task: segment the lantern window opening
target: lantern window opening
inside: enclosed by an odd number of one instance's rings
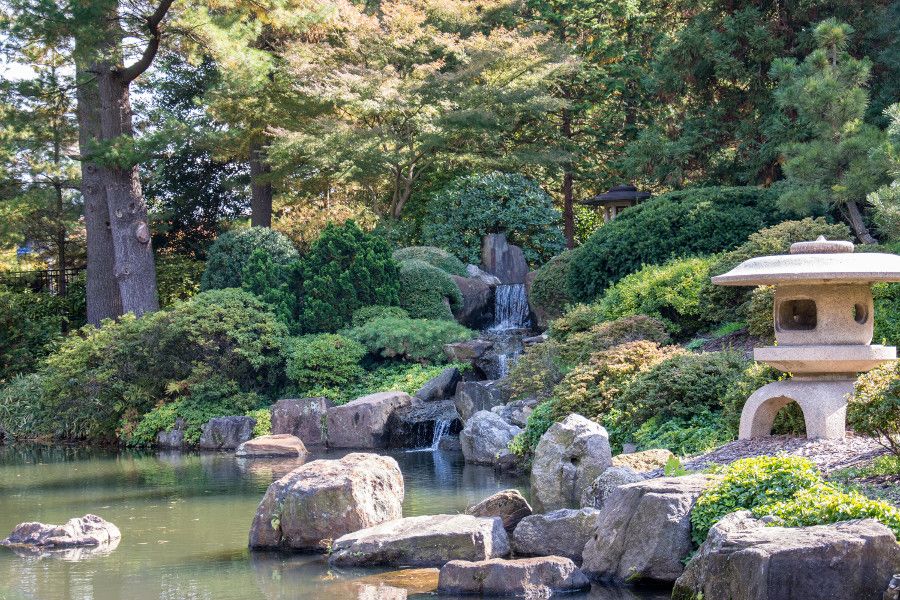
[[[798,299],[784,300],[779,303],[776,318],[776,325],[779,331],[810,331],[815,329],[817,324],[817,308],[814,299]]]

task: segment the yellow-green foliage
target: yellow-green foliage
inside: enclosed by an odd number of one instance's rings
[[[426,364],[446,363],[447,359],[442,348],[446,344],[472,339],[475,333],[454,321],[425,319],[410,319],[387,317],[373,319],[361,325],[344,331],[344,335],[361,343],[372,356],[388,359],[397,359]]]
[[[286,376],[302,392],[319,387],[340,387],[354,384],[364,373],[360,363],[367,350],[356,341],[337,334],[316,334],[295,338],[286,344]]]
[[[792,499],[798,491],[822,483],[821,476],[811,461],[798,457],[764,457],[740,459],[732,463],[722,471],[723,479],[702,493],[691,512],[692,536],[695,543],[699,545],[705,540],[709,530],[716,522],[729,513],[741,510],[752,510],[778,502]]]
[[[543,311],[550,320],[562,315],[565,309],[573,301],[568,293],[566,285],[569,269],[575,251],[569,250],[554,257],[537,270],[530,288],[529,301]]]
[[[900,362],[890,362],[860,376],[856,383],[854,396],[849,405],[848,416],[850,425],[858,432],[868,435],[875,436],[884,441],[895,455],[900,456]]]
[[[714,323],[710,316],[707,301],[703,294],[709,279],[710,258],[693,257],[674,260],[662,265],[646,265],[636,272],[628,275],[606,290],[599,304],[599,310],[606,320],[635,315],[647,315],[662,320],[674,337],[684,339]]]
[[[886,502],[869,499],[860,493],[853,491],[843,491],[832,485],[821,483],[798,491],[792,498],[753,509],[754,515],[758,517],[773,515],[780,518],[783,526],[792,527],[826,524],[856,519],[873,518],[890,528],[896,537],[900,538],[900,509]]]
[[[553,391],[555,401],[552,415],[554,420],[559,420],[574,412],[596,421],[611,408],[614,400],[637,373],[644,371],[669,358],[686,352],[677,346],[663,346],[651,341],[634,341],[615,346],[609,349],[593,353],[587,362],[577,366],[566,374]]]

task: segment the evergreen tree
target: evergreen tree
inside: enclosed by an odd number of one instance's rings
[[[869,101],[869,93],[865,86],[870,77],[872,63],[867,59],[856,59],[847,52],[847,43],[854,30],[848,25],[828,18],[813,29],[817,48],[799,64],[793,59],[776,60],[772,68],[773,77],[779,82],[775,94],[777,105],[788,113],[791,141],[781,147],[786,178],[779,186],[780,196],[779,201],[783,209],[799,215],[814,214],[833,208],[846,218],[858,239],[864,243],[876,243],[865,222],[862,206],[868,193],[878,188],[886,179],[886,171],[881,161],[873,159],[873,150],[883,143],[883,131],[862,121]]]

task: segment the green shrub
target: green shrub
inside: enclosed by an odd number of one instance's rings
[[[695,544],[699,545],[705,540],[710,528],[725,515],[740,510],[752,510],[779,502],[792,499],[798,491],[823,483],[822,479],[815,467],[808,459],[797,457],[756,457],[735,461],[724,469],[722,481],[712,486],[700,495],[691,513],[692,535]]]
[[[741,378],[722,396],[721,403],[723,408],[722,417],[725,428],[733,435],[737,435],[743,406],[752,393],[767,384],[787,378],[786,374],[762,363],[752,362],[746,368]],[[798,434],[805,433],[805,424],[802,412],[796,403],[791,403],[778,413],[773,428],[773,434]]]
[[[527,347],[510,371],[507,380],[514,398],[535,397],[541,399],[548,398],[565,373],[572,368],[587,361],[592,353],[610,348],[628,342],[643,340],[664,344],[670,340],[661,322],[649,317],[639,315],[595,324],[592,319],[587,330],[574,332],[561,340],[552,338],[545,342]]]
[[[384,358],[399,359],[426,364],[434,364],[443,363],[447,360],[443,350],[445,344],[472,339],[474,332],[453,321],[421,319],[377,318],[345,331],[346,335],[362,344],[370,354]]]
[[[900,344],[900,284],[892,283],[877,283],[872,286],[873,293],[875,322],[873,339],[875,343],[895,346]]]
[[[555,319],[550,323],[549,332],[549,336],[554,339],[563,341],[573,334],[586,331],[597,325],[606,321],[599,305],[600,304],[576,304],[567,309],[559,318]]]
[[[753,513],[758,518],[769,515],[779,517],[782,521],[776,524],[788,527],[796,527],[834,523],[844,521],[868,518],[876,519],[892,530],[895,536],[900,540],[900,509],[884,501],[873,500],[856,491],[845,492],[832,485],[822,483],[797,491],[791,498],[754,508]]]
[[[703,294],[709,278],[710,259],[696,257],[674,260],[662,265],[648,265],[633,273],[626,276],[607,289],[599,303],[600,312],[607,320],[641,314],[655,317],[664,322],[674,337],[684,339],[713,324],[709,317],[708,304]]]
[[[487,174],[460,177],[438,192],[428,204],[423,237],[427,243],[444,248],[465,261],[476,264],[480,262],[482,237],[489,233],[506,233],[509,242],[522,248],[529,263],[533,265],[542,263],[563,250],[565,243],[560,226],[560,213],[554,208],[552,198],[535,182],[521,175],[495,172]]]
[[[206,266],[199,285],[202,291],[225,288],[242,288],[245,265],[255,250],[261,250],[267,253],[275,264],[286,267],[299,258],[297,251],[288,237],[269,228],[258,227],[228,231],[219,236],[208,250]]]
[[[193,445],[198,443],[202,432],[202,425],[216,417],[248,414],[261,405],[261,398],[253,392],[242,392],[235,382],[215,375],[209,377],[192,385],[188,393],[177,397],[171,402],[159,404],[149,411],[132,427],[130,423],[123,423],[120,432],[121,437],[130,445],[146,445],[153,444],[159,431],[171,431],[179,417],[185,422],[184,439],[186,443]]]
[[[553,391],[554,405],[553,420],[561,420],[573,412],[597,421],[612,408],[613,403],[630,381],[639,373],[645,371],[665,360],[685,352],[677,347],[660,347],[657,343],[649,341],[633,341],[593,353],[587,362],[576,367],[567,373]]]
[[[417,391],[428,381],[437,376],[445,369],[448,365],[431,365],[396,363],[387,363],[365,373],[355,384],[340,388],[317,388],[312,395],[326,397],[337,405],[341,405],[363,396],[386,391],[401,391],[412,395]],[[460,369],[464,369],[466,365],[452,364]]]
[[[126,434],[142,415],[166,399],[224,397],[236,390],[241,394],[276,395],[284,384],[284,361],[281,350],[288,332],[264,304],[250,294],[234,288],[201,293],[189,300],[138,319],[127,315],[115,322],[106,321],[101,328],[86,327],[65,339],[57,351],[48,357],[40,371],[45,412],[54,416],[47,425],[46,433],[69,439],[112,439],[117,429]],[[214,385],[222,386],[222,391],[215,393]]]
[[[575,300],[585,302],[593,300],[612,284],[646,264],[660,264],[678,255],[695,254],[709,254],[733,248],[745,240],[749,234],[770,224],[775,211],[775,194],[771,191],[753,187],[712,187],[683,190],[661,195],[632,208],[597,230],[576,252],[568,277],[568,290]]]
[[[399,298],[399,277],[398,266],[391,256],[391,249],[381,237],[363,232],[352,220],[340,225],[329,224],[302,261],[302,304],[300,320],[302,331],[310,333],[335,331],[350,324],[353,313],[361,307],[371,305],[397,305]]]
[[[848,421],[855,431],[867,435],[876,437],[890,449],[895,455],[900,456],[900,362],[895,361],[887,363],[861,375],[857,380],[853,397],[848,408]]]
[[[159,302],[161,307],[167,307],[179,301],[186,300],[200,292],[200,283],[205,267],[205,263],[179,254],[156,255],[155,262]]]
[[[559,355],[565,365],[570,366],[580,364],[587,360],[593,352],[608,349],[623,343],[641,340],[651,341],[663,346],[671,341],[663,323],[657,319],[643,315],[634,315],[603,322],[592,326],[588,330],[574,333],[568,336],[564,341],[559,343]]]
[[[527,418],[525,430],[514,437],[509,446],[510,451],[520,457],[528,458],[533,455],[535,449],[544,433],[552,426],[555,421],[552,415],[556,412],[554,406],[554,400],[551,399],[536,406]]]
[[[248,411],[247,415],[255,419],[256,423],[252,433],[253,437],[258,437],[272,434],[271,409],[268,407]]]
[[[66,321],[64,299],[47,293],[37,293],[29,291],[14,292],[0,285],[0,383],[20,373],[28,373],[36,368],[40,360],[50,352],[56,342],[60,340],[62,328]]]
[[[615,408],[622,413],[622,423],[633,431],[652,418],[688,420],[698,413],[722,411],[721,400],[743,377],[748,361],[741,355],[734,352],[716,352],[699,354],[680,354],[668,359],[637,375],[616,399]]]
[[[40,375],[35,373],[23,375],[17,375],[11,378],[4,386],[0,386],[0,428],[15,438],[34,438],[46,433],[46,424],[53,415],[47,415],[44,407],[42,381]]]
[[[408,319],[409,315],[406,310],[398,306],[390,306],[375,305],[363,307],[354,312],[351,320],[352,326],[356,327],[376,318],[384,318],[388,317],[395,318]]]
[[[760,338],[763,343],[774,344],[775,340],[774,321],[774,286],[758,286],[750,292],[749,299],[744,308],[748,326],[748,332],[753,336]]]
[[[663,448],[681,456],[695,454],[711,450],[734,439],[733,435],[723,426],[720,414],[708,411],[703,411],[687,419],[663,419],[655,416],[643,424],[632,434],[632,440],[640,450]],[[611,446],[619,450],[623,441],[614,435],[615,429],[610,429]]]
[[[463,300],[461,291],[448,273],[422,260],[410,259],[400,263],[399,275],[401,288],[403,292],[400,297],[400,305],[413,318],[454,320],[452,311],[461,307]]]
[[[555,319],[563,314],[568,305],[572,304],[572,299],[568,292],[566,285],[574,251],[569,250],[551,259],[537,270],[530,288],[529,300],[536,308],[544,313],[548,319]]]
[[[420,260],[425,262],[452,275],[465,276],[467,275],[465,264],[447,251],[440,248],[429,246],[412,246],[395,250],[392,255],[395,261],[399,263],[408,260]]]
[[[293,339],[286,347],[286,376],[300,390],[307,390],[322,387],[334,387],[339,388],[353,384],[364,374],[360,362],[366,353],[366,349],[356,341],[337,334],[320,334],[305,336]]]
[[[295,291],[299,284],[300,262],[296,261],[286,265],[282,265],[276,262],[268,252],[262,249],[256,249],[251,254],[244,266],[242,277],[242,289],[254,294],[262,301],[271,307],[275,315],[284,323],[293,329],[297,328],[299,301]]]
[[[710,275],[714,276],[722,274],[732,269],[745,260],[761,256],[787,254],[791,245],[796,242],[814,240],[821,236],[834,240],[851,240],[850,229],[846,225],[828,223],[823,217],[785,221],[760,230],[750,235],[746,241],[733,250],[719,254],[710,267]],[[708,305],[714,320],[721,322],[746,320],[752,324],[755,317],[761,316],[762,306],[749,306],[750,298],[753,288],[744,286],[717,286],[710,283],[706,293]],[[771,337],[773,332],[770,312],[768,327],[761,319],[757,324],[760,337]]]

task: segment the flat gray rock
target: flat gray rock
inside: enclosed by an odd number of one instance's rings
[[[515,528],[512,538],[512,548],[517,555],[528,556],[561,556],[571,559],[577,564],[581,564],[584,547],[593,534],[598,522],[599,511],[592,508],[584,508],[579,510],[571,509],[562,509],[543,514],[535,514],[522,519]]]
[[[561,557],[540,557],[511,560],[495,559],[473,562],[457,560],[449,562],[442,567],[439,575],[438,594],[515,597],[536,599],[553,597],[559,594],[566,594],[590,589],[590,582],[571,560]]]
[[[481,518],[468,515],[449,515],[445,514],[398,519],[345,535],[334,541],[330,562],[336,566],[440,566],[452,560],[464,560],[475,561],[506,556],[510,552],[508,539],[500,518]]]

